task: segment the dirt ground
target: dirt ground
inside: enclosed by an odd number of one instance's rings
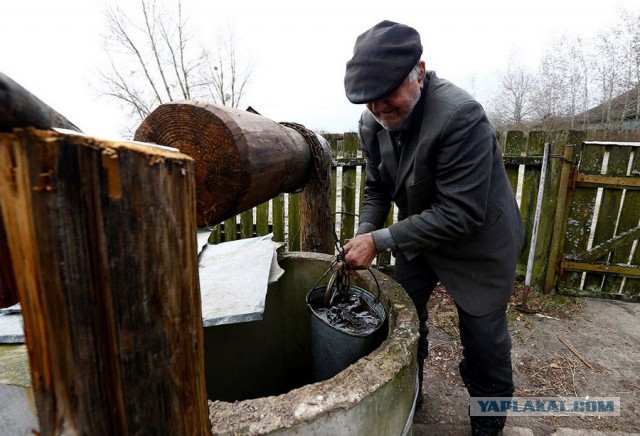
[[[523,286],[517,285],[508,314],[513,341],[512,358],[516,388],[514,395],[521,397],[621,397],[621,416],[603,417],[584,416],[562,417],[509,417],[504,435],[542,435],[615,434],[640,432],[640,304],[614,301],[550,296],[527,296],[527,307],[536,313],[525,313],[515,308],[523,302]],[[463,353],[458,339],[457,316],[452,300],[444,290],[438,289],[430,300],[430,355],[427,361],[424,384],[425,404],[415,415],[413,435],[468,435],[470,431],[467,413],[468,395],[460,379],[457,367]]]

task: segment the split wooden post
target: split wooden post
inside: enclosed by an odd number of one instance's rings
[[[320,185],[314,184],[306,195],[301,196],[304,204],[300,207],[304,214],[301,232],[303,250],[332,253],[329,168],[330,164],[330,150],[325,140],[312,132],[293,127],[288,123],[278,123],[258,114],[209,103],[194,101],[175,101],[160,106],[145,119],[137,130],[134,139],[174,147],[195,159],[196,201],[196,214],[198,228],[212,226],[277,196],[283,192],[297,192],[316,176],[325,178]],[[319,148],[313,149],[313,134],[317,140]]]
[[[26,89],[4,74],[0,72],[0,132],[12,132],[15,127],[33,127],[44,129],[55,127],[79,131],[78,127],[63,116],[47,105]],[[7,244],[5,226],[0,216],[0,308],[15,305],[18,301],[16,285],[13,275],[12,261]]]
[[[193,160],[174,151],[131,143],[101,141],[83,136],[29,129],[0,134],[0,206],[22,308],[35,399],[42,435],[55,434],[210,434],[204,372],[202,319],[197,267]]]

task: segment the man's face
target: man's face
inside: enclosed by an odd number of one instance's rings
[[[375,118],[385,129],[393,131],[401,128],[403,123],[408,117],[413,110],[420,97],[424,81],[421,79],[411,81],[408,76],[401,85],[394,91],[377,100],[367,103],[366,106]]]

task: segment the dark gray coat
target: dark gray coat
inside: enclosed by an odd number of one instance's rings
[[[360,121],[359,131],[361,147],[367,159],[365,198],[359,221],[381,228],[387,216],[392,199],[399,208],[398,222],[390,226],[389,230],[399,250],[410,260],[420,255],[428,262],[457,303],[468,313],[479,316],[499,308],[507,302],[513,290],[516,258],[523,243],[523,227],[513,191],[507,179],[499,145],[494,130],[481,106],[469,94],[446,80],[440,79],[432,72],[427,72],[428,80],[411,118],[400,161],[396,157],[389,132],[377,123],[369,111],[364,112]]]

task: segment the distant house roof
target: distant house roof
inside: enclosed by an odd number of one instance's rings
[[[610,114],[612,123],[618,123],[622,120],[628,120],[635,119],[638,114],[638,96],[640,85],[636,85],[634,88],[615,97],[611,101],[611,112]],[[588,124],[607,124],[607,111],[609,107],[609,102],[607,101],[588,110],[576,116],[577,119],[586,119]]]

